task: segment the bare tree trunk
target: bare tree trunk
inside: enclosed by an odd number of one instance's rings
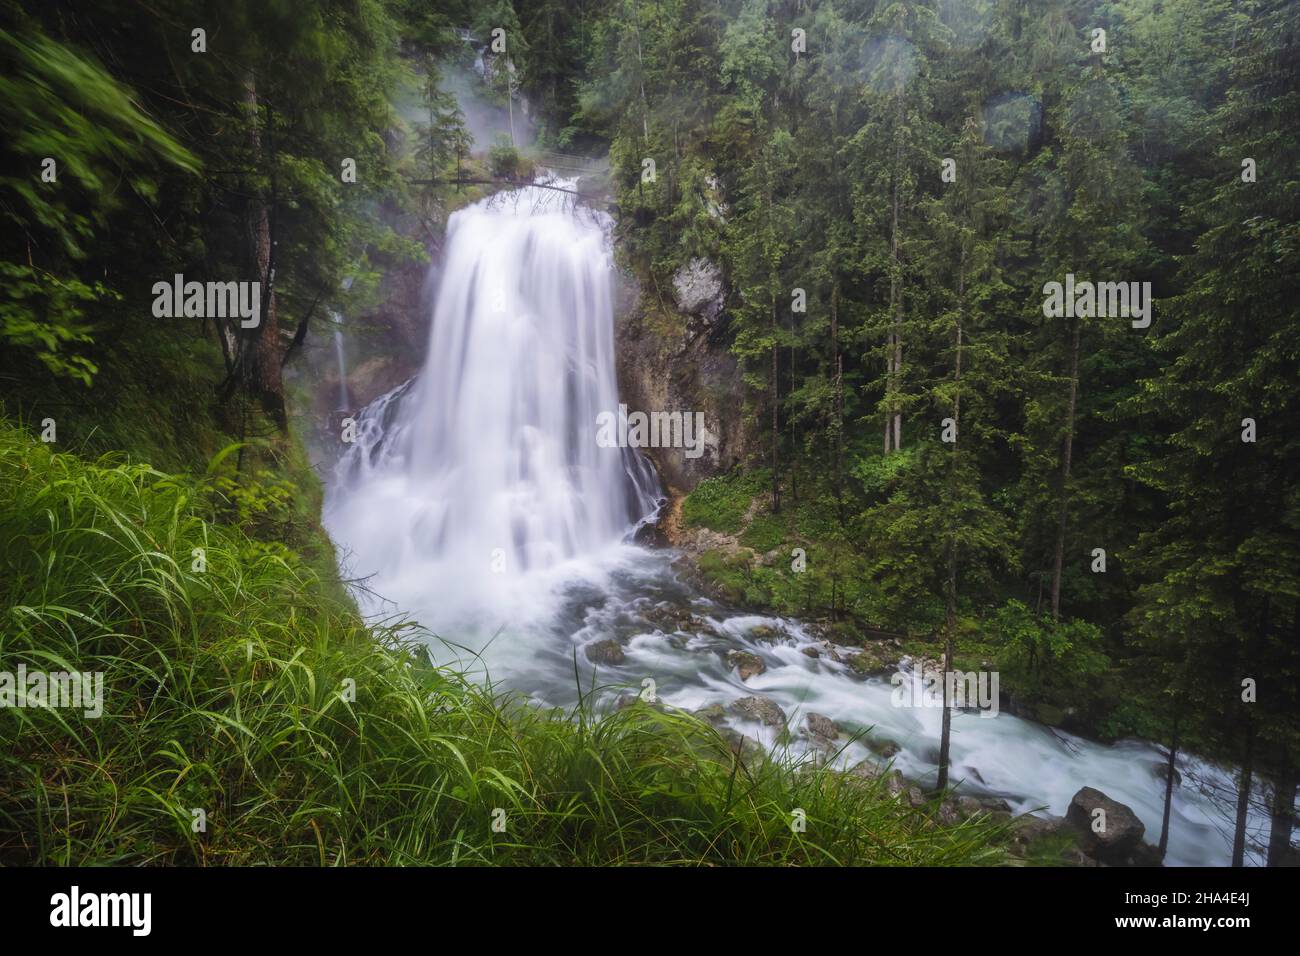
[[[771,350],[771,377],[772,385],[771,408],[771,437],[772,447],[771,451],[772,473],[772,511],[775,515],[780,512],[781,505],[780,494],[779,469],[779,356],[777,333],[777,312],[774,295],[771,307],[771,327],[773,339]]]
[[[1062,463],[1062,483],[1051,592],[1051,609],[1053,621],[1059,620],[1061,583],[1070,490],[1070,484],[1079,374],[1079,361],[1081,326],[1077,317],[1073,324],[1070,382]]]
[[[889,409],[892,401],[894,363],[894,333],[892,329],[888,334],[886,357],[887,367],[885,386],[886,395],[885,402],[884,435],[884,454],[888,455],[891,450],[891,433]],[[891,280],[891,303],[893,293]]]
[[[898,376],[901,370],[901,293],[899,289],[898,246],[898,233],[899,203],[897,182],[893,188],[891,249],[890,302],[893,325],[889,333],[887,349],[886,410],[884,429],[884,454],[899,450],[899,421],[895,411]],[[891,421],[893,426],[891,446]]]
[[[1296,768],[1288,762],[1276,776],[1274,782],[1274,792],[1270,808],[1271,812],[1271,820],[1267,859],[1267,865],[1271,867],[1289,865],[1291,853],[1291,839],[1295,809],[1295,799],[1297,784]]]
[[[1179,746],[1179,716],[1176,710],[1173,718],[1172,737],[1166,769],[1167,775],[1165,789],[1161,833],[1159,841],[1159,853],[1162,860],[1165,856],[1168,844],[1173,790],[1176,770],[1176,762]]]
[[[1253,776],[1254,725],[1247,721],[1246,733],[1245,758],[1241,767],[1232,853],[1232,867],[1244,867],[1244,860],[1247,823]]]
[[[904,116],[903,88],[900,81],[896,95],[897,111],[895,132],[895,157],[893,174],[892,193],[891,264],[891,308],[893,315],[893,331],[891,337],[890,389],[892,403],[889,409],[892,414],[893,451],[901,450],[901,413],[898,409],[897,394],[900,384],[902,365],[902,309],[901,264],[899,245],[900,191],[901,170],[903,154],[902,127]],[[886,453],[890,451],[889,442],[890,421],[886,421]]]
[[[251,197],[246,200],[245,219],[251,263],[261,284],[259,324],[254,332],[252,354],[246,358],[246,382],[278,425],[283,427],[287,424],[281,369],[281,347],[276,312],[274,283],[276,267],[272,215],[275,200],[274,184],[271,207],[261,198]],[[250,73],[245,82],[245,101],[249,109],[251,121],[249,139],[254,164],[263,162],[262,140],[258,127],[259,102],[254,79]],[[273,144],[268,162],[274,163]]]
[[[943,666],[943,708],[941,722],[941,736],[937,787],[941,791],[947,787],[949,772],[951,727],[950,676],[955,648],[958,573],[956,529],[950,525],[946,585],[946,633]],[[951,455],[949,486],[950,507],[954,507],[957,489],[957,471],[960,437],[960,388],[963,352],[964,271],[965,253],[963,248],[959,270],[958,293],[958,308],[955,335],[955,382],[953,416],[955,440]]]
[[[771,348],[771,415],[772,513],[779,514],[781,506],[779,468],[780,463],[779,456],[779,330],[777,314],[777,276],[774,268],[770,270],[768,278],[772,343]],[[773,234],[771,214],[773,203],[773,193],[772,170],[770,164],[765,167],[766,187],[766,232],[765,243],[771,243]],[[770,156],[764,160],[770,163]]]
[[[634,33],[638,64],[638,77],[640,97],[642,109],[643,131],[643,139],[648,141],[648,108],[644,80],[644,66],[640,31],[639,26],[639,13],[636,0],[633,0],[632,4]]]
[[[833,479],[838,521],[842,527],[844,522],[842,486],[843,454],[843,366],[839,343],[838,328],[838,309],[840,293],[840,285],[837,277],[832,288],[831,305],[831,330],[835,400],[834,401],[834,423],[835,453]]]

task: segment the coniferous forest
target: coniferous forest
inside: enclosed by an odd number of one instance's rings
[[[1300,3],[1283,0],[0,0],[0,216],[0,863],[18,866],[492,865],[1293,866],[1297,860],[1300,711]]]

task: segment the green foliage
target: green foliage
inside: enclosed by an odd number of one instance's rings
[[[763,491],[767,478],[760,469],[702,480],[683,501],[682,514],[686,525],[702,527],[725,533],[736,533],[742,529],[744,518],[751,506],[755,497]]]
[[[996,610],[987,625],[999,650],[999,660],[1015,672],[1032,693],[1040,694],[1054,688],[1084,689],[1090,681],[1108,670],[1111,662],[1101,649],[1102,632],[1096,625],[1075,618],[1055,622],[1032,611],[1021,602],[1012,600]]]
[[[769,513],[759,515],[749,522],[740,538],[740,544],[761,553],[769,552],[776,548],[786,539],[786,525],[784,520],[778,516]]]
[[[54,376],[73,379],[88,387],[99,367],[86,355],[70,354],[68,346],[89,344],[94,327],[86,316],[86,305],[109,300],[118,300],[122,297],[99,282],[88,285],[75,278],[63,279],[19,263],[0,262],[0,276],[3,280],[4,296],[0,300],[0,335],[11,347],[29,349]],[[55,316],[54,321],[43,320],[42,316]]]
[[[489,151],[489,157],[490,169],[493,176],[514,180],[519,176],[522,166],[522,159],[517,149],[507,139],[497,141]]]
[[[167,164],[193,174],[200,168],[194,156],[135,105],[128,90],[97,65],[55,40],[34,32],[14,33],[0,29],[0,54],[11,66],[0,79],[0,121],[7,131],[0,189],[8,198],[0,206],[10,256],[0,266],[0,343],[32,352],[52,374],[89,385],[98,365],[85,351],[104,305],[121,300],[122,294],[98,277],[83,279],[73,272],[87,255],[90,244],[129,194],[147,205],[157,196],[157,168]]]

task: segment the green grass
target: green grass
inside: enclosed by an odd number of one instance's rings
[[[544,712],[429,663],[413,627],[364,627],[343,589],[284,546],[259,541],[221,519],[233,507],[206,484],[114,458],[93,463],[51,451],[19,430],[0,423],[0,669],[103,671],[104,715],[96,720],[69,709],[0,708],[0,864],[93,864],[968,864],[1004,861],[984,822],[948,827],[887,797],[879,787],[830,771],[775,761],[743,766],[713,730],[694,718],[638,705],[606,715]],[[806,812],[807,831],[795,834],[789,825],[796,808]],[[195,808],[206,813],[206,831],[195,832]],[[204,547],[206,570],[196,570],[192,553]],[[504,833],[492,829],[496,809],[504,811]]]
[[[702,480],[683,502],[683,519],[686,524],[731,534],[741,531],[745,515],[755,496],[766,490],[770,482],[770,472],[763,470],[748,471]]]
[[[779,516],[765,512],[754,517],[746,527],[739,539],[741,545],[760,553],[769,552],[779,547],[787,537],[786,522]]]

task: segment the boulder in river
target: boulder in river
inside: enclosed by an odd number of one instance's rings
[[[892,739],[868,735],[864,741],[868,748],[881,757],[885,759],[891,758],[900,752],[902,748],[897,742]]]
[[[767,758],[767,751],[765,747],[753,738],[743,734],[731,728],[720,728],[719,733],[726,742],[731,750],[747,768],[753,769],[762,764]]]
[[[741,698],[733,702],[730,706],[731,711],[749,719],[757,720],[766,726],[785,727],[787,722],[786,716],[778,703],[770,698],[756,695]]]
[[[847,659],[848,666],[856,673],[862,676],[874,676],[886,673],[894,669],[902,656],[894,648],[882,645],[873,644],[862,648]]]
[[[729,667],[735,668],[741,681],[747,681],[750,677],[760,675],[766,671],[766,665],[761,657],[750,652],[738,650],[729,650],[726,655],[726,662]]]
[[[760,624],[749,629],[748,636],[753,640],[771,643],[777,643],[788,639],[789,636],[783,628],[767,625]]]
[[[721,704],[715,703],[708,704],[694,712],[696,716],[712,724],[719,724],[725,720],[725,711]]]
[[[827,746],[831,745],[840,735],[839,729],[832,719],[815,712],[808,712],[805,717],[804,722],[805,729],[814,742],[820,745]]]
[[[597,664],[614,665],[622,664],[625,659],[625,654],[620,644],[615,639],[605,639],[590,644],[585,647],[585,654],[590,661]]]
[[[1102,792],[1090,787],[1083,787],[1073,796],[1065,819],[1079,832],[1081,848],[1090,856],[1107,863],[1123,863],[1131,857],[1142,842],[1145,826],[1131,808],[1112,799]]]

